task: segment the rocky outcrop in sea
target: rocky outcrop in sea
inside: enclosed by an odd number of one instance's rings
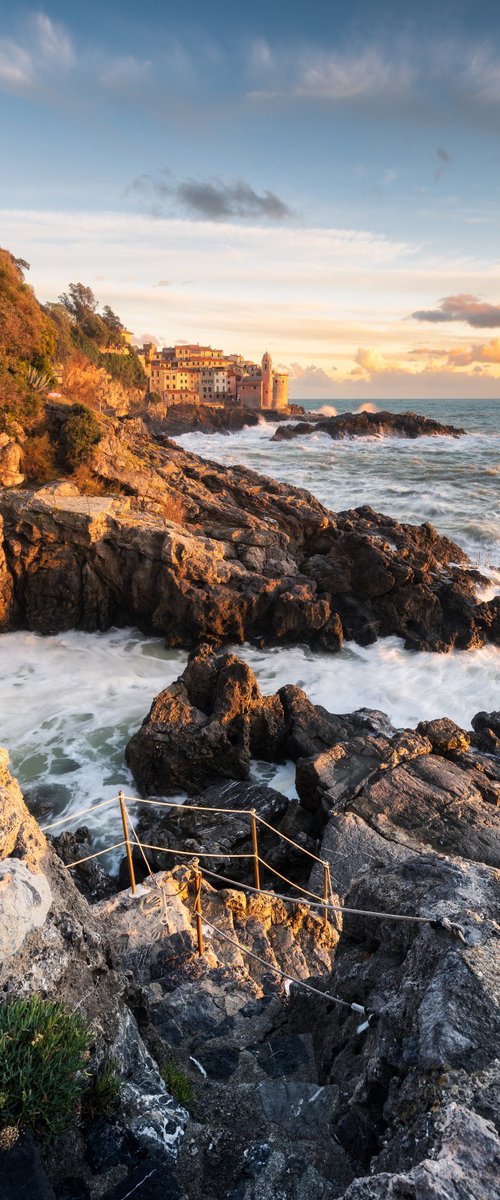
[[[346,413],[328,417],[319,416],[294,424],[288,423],[276,429],[272,441],[284,441],[314,433],[324,433],[335,440],[356,437],[398,437],[414,439],[424,436],[439,436],[458,437],[464,434],[464,430],[412,412],[396,413],[379,411],[373,412]]]

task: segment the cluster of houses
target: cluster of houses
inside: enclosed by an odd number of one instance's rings
[[[150,392],[159,395],[165,404],[188,403],[228,404],[233,402],[254,410],[276,410],[288,407],[288,374],[273,370],[271,357],[266,351],[260,365],[244,358],[240,355],[225,355],[222,351],[197,344],[180,344],[160,350],[152,343],[147,343],[139,351],[139,357],[149,381]]]

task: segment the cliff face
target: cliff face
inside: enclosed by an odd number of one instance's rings
[[[164,633],[170,645],[189,646],[202,639],[220,643],[258,637],[268,642],[308,643],[337,651],[345,636],[366,644],[381,636],[400,635],[409,647],[441,650],[472,647],[499,639],[498,602],[477,604],[474,589],[482,577],[471,569],[463,552],[429,526],[405,526],[366,507],[339,514],[329,512],[305,491],[277,483],[243,467],[223,468],[171,445],[153,441],[139,420],[113,426],[93,452],[91,466],[94,475],[122,492],[118,499],[79,496],[72,485],[29,492],[11,489],[0,495],[4,557],[0,562],[0,629],[26,627],[46,633],[73,627],[91,630],[127,623]]]

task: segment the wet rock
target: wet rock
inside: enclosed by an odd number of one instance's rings
[[[274,441],[288,440],[309,434],[323,432],[335,440],[353,437],[382,437],[393,436],[413,439],[422,436],[450,436],[457,437],[464,434],[465,430],[449,425],[445,425],[435,420],[409,411],[404,413],[381,412],[347,413],[329,417],[321,417],[313,422],[279,427],[273,436]]]

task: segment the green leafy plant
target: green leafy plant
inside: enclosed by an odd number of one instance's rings
[[[117,1071],[117,1061],[111,1058],[103,1064],[91,1078],[83,1099],[83,1114],[89,1119],[94,1119],[97,1115],[112,1116],[118,1106],[121,1093],[121,1083]]]
[[[196,1095],[195,1090],[190,1080],[178,1065],[171,1059],[161,1070],[162,1077],[170,1094],[181,1104],[185,1105],[189,1105],[194,1102]]]
[[[35,996],[8,1001],[0,1005],[0,1073],[1,1087],[0,1130],[11,1127],[28,1126],[33,1132],[42,1137],[59,1132],[65,1128],[77,1108],[87,1084],[86,1068],[92,1037],[90,1030],[79,1013],[70,1013],[63,1004]]]

